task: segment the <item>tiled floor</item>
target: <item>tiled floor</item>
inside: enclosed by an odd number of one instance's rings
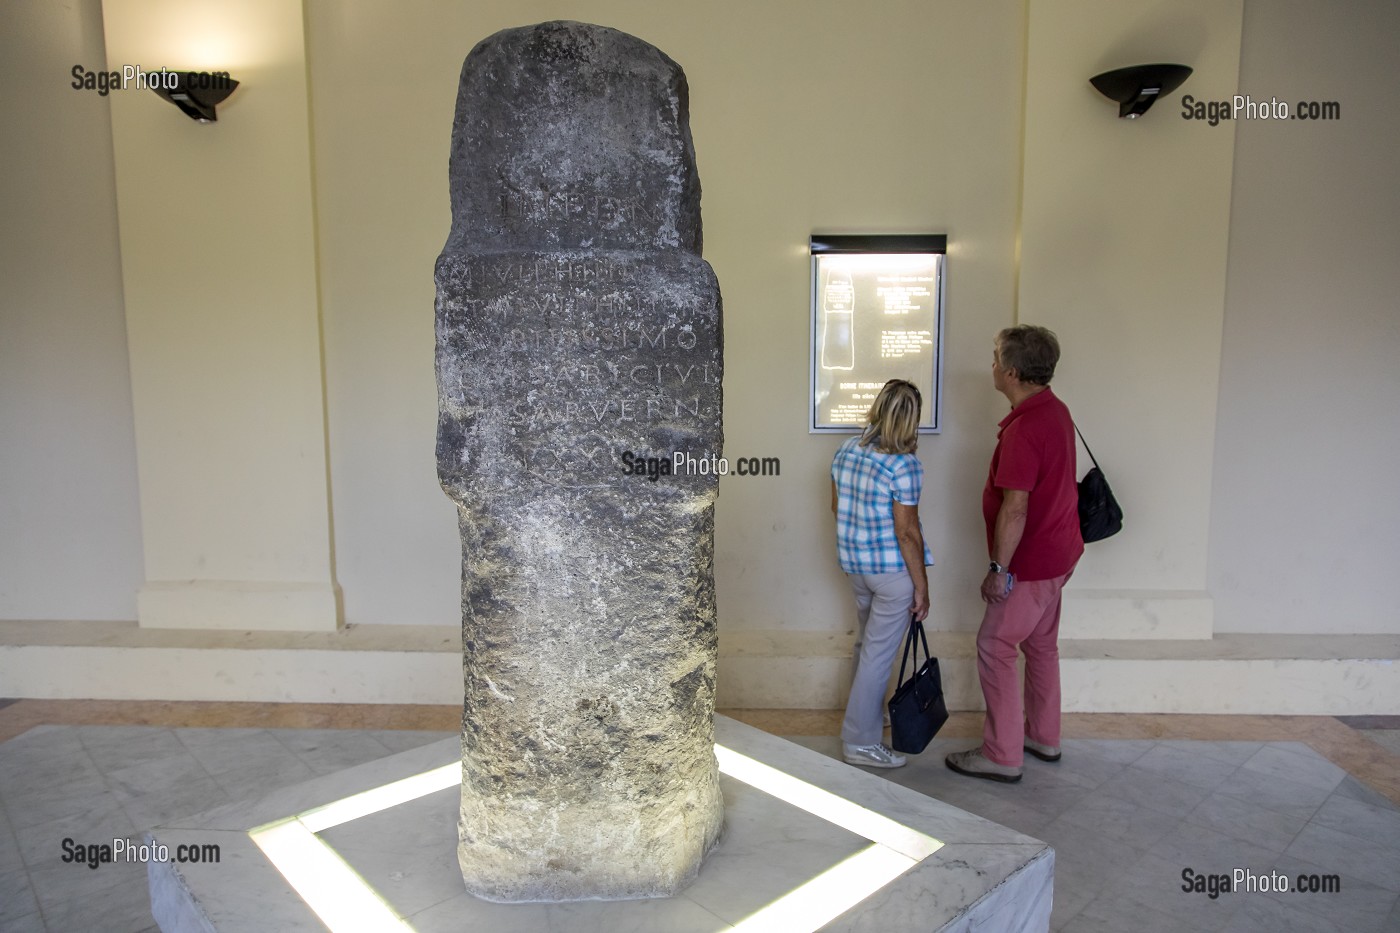
[[[1400,931],[1400,808],[1299,742],[1086,739],[1064,741],[1064,759],[1052,765],[1028,757],[1023,781],[1012,786],[962,777],[944,767],[943,755],[972,745],[967,739],[939,739],[905,768],[884,773],[889,779],[1049,842],[1057,851],[1054,931],[1228,931],[1232,933]],[[1216,898],[1182,891],[1184,868],[1207,876],[1244,868],[1258,875],[1340,875],[1341,891],[1336,894],[1258,893],[1224,894]],[[838,758],[840,746],[836,737],[806,737],[793,740]]]
[[[973,744],[979,717],[958,713],[935,744],[905,767],[882,776],[1052,843],[1057,851],[1054,929],[1072,931],[1225,931],[1237,933],[1400,931],[1400,810],[1393,787],[1400,782],[1400,719],[1373,719],[1351,723],[1275,717],[1068,717],[1065,756],[1057,765],[1028,759],[1024,781],[1007,786],[958,776],[943,767],[943,754]],[[64,838],[84,845],[131,837],[177,813],[194,812],[452,735],[457,711],[432,707],[281,707],[250,704],[95,704],[26,702],[1,706],[0,757],[0,931],[146,931],[152,928],[142,865],[107,864],[95,870],[62,860]],[[1337,894],[1251,893],[1209,895],[1181,891],[1186,868],[1204,875],[1231,872],[1337,875],[1342,887]],[[832,713],[734,714],[834,757],[840,752]],[[1340,759],[1367,780],[1358,780],[1333,762]],[[1251,730],[1254,737],[1218,738]]]

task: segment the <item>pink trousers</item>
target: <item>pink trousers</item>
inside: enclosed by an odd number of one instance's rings
[[[1009,597],[999,604],[988,604],[977,638],[978,673],[987,708],[983,733],[983,755],[997,764],[1018,767],[1023,763],[1024,738],[1055,747],[1060,743],[1061,693],[1057,639],[1059,630],[1062,588],[1073,572],[1054,579],[1024,582],[1017,580]],[[1025,656],[1024,711],[1016,667],[1018,646]]]

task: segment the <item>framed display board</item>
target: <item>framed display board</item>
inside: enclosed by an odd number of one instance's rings
[[[812,274],[809,433],[857,433],[865,426],[868,409],[888,379],[907,379],[919,388],[923,401],[920,433],[939,433],[941,424],[944,286],[947,236],[919,233],[915,235],[813,235],[810,241]]]

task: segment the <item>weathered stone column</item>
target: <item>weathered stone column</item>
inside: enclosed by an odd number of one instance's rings
[[[437,266],[438,465],[442,486],[459,506],[463,554],[464,715],[459,861],[470,892],[497,901],[648,897],[672,895],[691,881],[722,830],[723,808],[712,744],[717,643],[712,565],[715,475],[672,473],[677,450],[697,459],[720,455],[722,339],[719,286],[700,254],[700,190],[688,124],[686,83],[682,70],[658,49],[618,31],[566,21],[498,32],[472,50],[462,70],[451,152],[452,231]]]

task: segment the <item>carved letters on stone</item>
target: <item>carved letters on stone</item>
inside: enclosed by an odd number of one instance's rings
[[[459,861],[470,892],[500,901],[667,896],[687,885],[722,831],[723,807],[712,746],[716,641],[713,573],[714,475],[680,475],[642,483],[621,468],[623,454],[719,456],[721,449],[722,330],[718,284],[700,251],[699,184],[688,127],[685,77],[676,63],[639,39],[602,27],[557,21],[498,33],[476,46],[463,66],[451,151],[452,232],[437,266],[438,469],[443,487],[458,505],[463,554],[464,715]]]

